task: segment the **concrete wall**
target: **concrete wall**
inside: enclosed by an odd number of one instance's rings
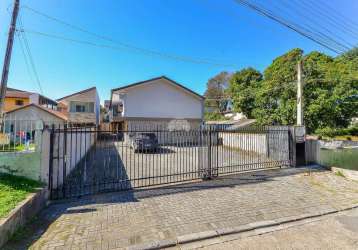
[[[305,151],[306,163],[310,164],[313,163],[319,163],[320,149],[320,144],[318,140],[306,140],[305,145]]]
[[[161,118],[184,119],[203,119],[203,100],[200,98],[188,92],[168,81],[164,79],[160,79],[134,87],[119,91],[124,95],[121,96],[123,103],[123,116],[126,117]],[[115,91],[112,97],[114,103],[119,102],[119,96]]]
[[[289,133],[285,131],[277,130],[273,129],[273,128],[265,132],[242,131],[232,132],[219,132],[219,141],[221,140],[223,146],[245,151],[249,153],[255,153],[266,157],[272,161],[290,161],[290,142]]]
[[[18,204],[10,213],[7,217],[0,219],[0,248],[5,244],[18,229],[24,226],[31,219],[42,209],[46,206],[48,195],[47,189],[44,188],[37,191],[37,193],[31,194],[23,201]]]
[[[0,152],[0,172],[13,174],[35,180],[41,180],[41,171],[42,151],[43,147],[42,146],[42,130],[35,130],[35,147],[34,149],[15,152]]]
[[[221,132],[219,133],[219,137],[220,139],[221,137],[223,146],[234,148],[250,152],[252,152],[265,155],[269,152],[267,147],[268,145],[267,138],[266,134],[248,133],[250,132],[240,133]]]
[[[40,176],[41,152],[28,152],[0,152],[0,172],[14,174],[12,175],[22,176],[31,179],[36,180],[40,180]]]
[[[332,141],[310,140],[306,140],[305,146],[306,152],[306,162],[318,164],[329,167],[336,167],[352,169],[358,170],[358,142],[350,141]]]

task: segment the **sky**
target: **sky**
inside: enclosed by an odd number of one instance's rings
[[[204,93],[208,79],[223,71],[233,72],[242,68],[250,66],[262,71],[278,56],[293,48],[301,48],[306,53],[315,50],[334,55],[334,53],[286,28],[230,0],[75,0],[20,0],[22,6],[28,6],[48,15],[127,44],[172,55],[197,59],[204,59],[220,63],[217,65],[199,64],[174,60],[147,54],[121,47],[120,49],[108,49],[51,38],[31,33],[25,33],[44,95],[54,99],[94,86],[97,87],[102,102],[110,97],[110,89],[163,75],[167,76],[200,94]],[[119,46],[73,29],[36,14],[22,7],[20,13],[24,29],[109,46]],[[20,39],[16,36],[14,46],[7,86],[40,93],[40,88],[34,76],[28,68],[21,49]],[[0,0],[0,60],[2,68],[13,0]],[[330,0],[329,4],[347,17],[358,22],[358,0]]]

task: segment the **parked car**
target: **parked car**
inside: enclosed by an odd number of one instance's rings
[[[142,151],[140,152],[147,151],[155,151],[157,150],[159,146],[157,137],[156,137],[155,133],[135,133],[131,135],[130,136],[130,146],[135,152]]]

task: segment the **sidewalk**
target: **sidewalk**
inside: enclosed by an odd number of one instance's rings
[[[205,250],[254,249],[258,250],[265,249],[300,249],[304,250],[309,249],[358,249],[358,208],[352,210],[343,212],[332,215],[317,218],[317,219],[288,224],[283,227],[272,228],[273,232],[266,232],[262,234],[258,231],[249,233],[224,237],[198,242],[177,247],[177,249],[189,249],[197,247],[201,245],[200,249]]]
[[[280,223],[337,211],[358,205],[358,183],[333,174],[322,169],[314,169],[308,174],[308,168],[288,168],[290,169],[273,170],[222,177],[216,180],[178,185],[142,191],[120,192],[95,196],[72,202],[53,204],[40,214],[38,220],[26,229],[22,241],[10,243],[6,249],[27,249],[30,245],[32,249],[107,249],[122,248],[131,246],[134,250],[155,245],[170,246],[180,243],[228,233],[247,228]]]

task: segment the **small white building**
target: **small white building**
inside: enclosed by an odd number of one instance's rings
[[[184,86],[164,76],[155,78],[114,89],[111,92],[111,122],[113,130],[129,130],[141,128],[154,129],[159,127],[162,129],[167,129],[171,126],[179,125],[191,129],[197,128],[203,123],[204,109],[204,97],[196,93]]]

